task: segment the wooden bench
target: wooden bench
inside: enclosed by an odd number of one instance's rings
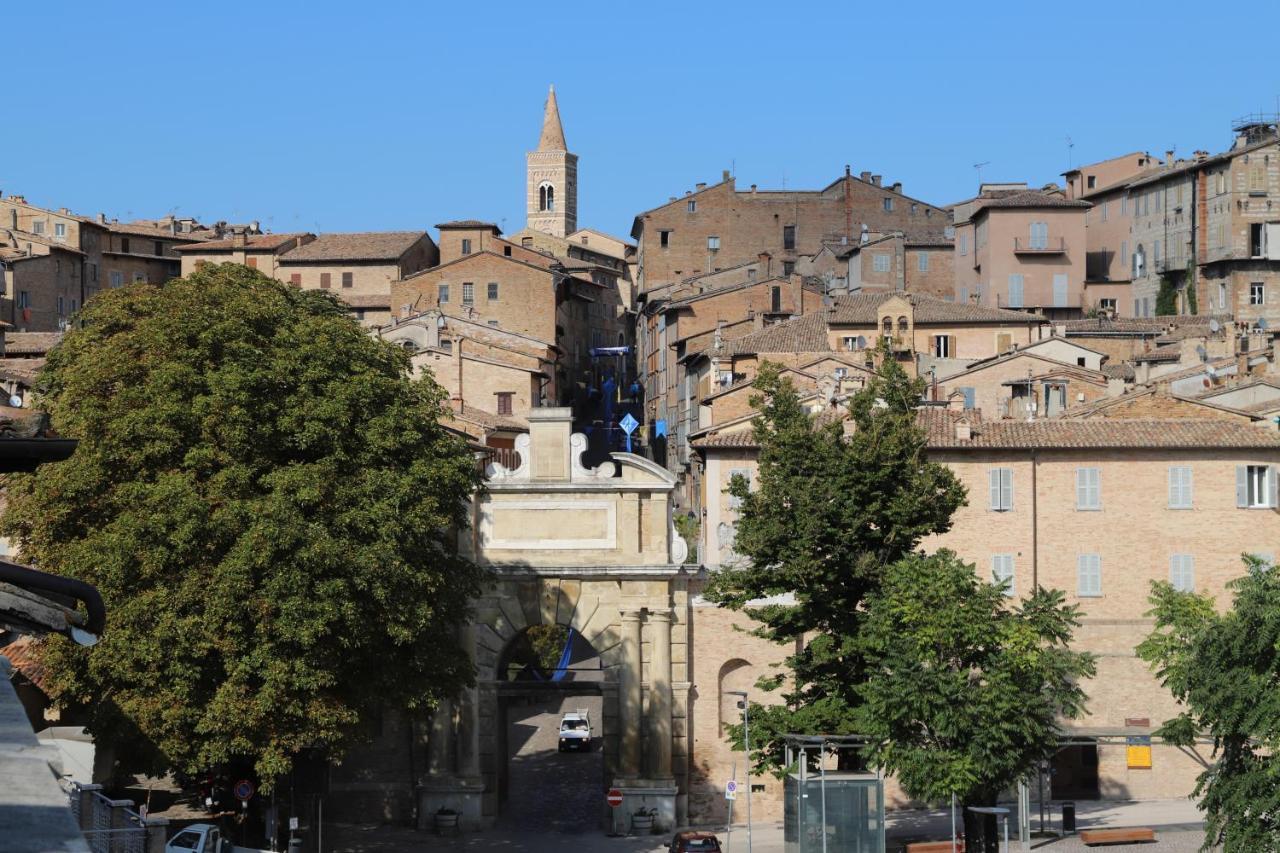
[[[952,849],[950,840],[943,841],[913,842],[906,845],[906,853],[963,853],[964,849],[964,843],[961,839],[956,841],[954,851]]]
[[[1130,843],[1154,843],[1156,839],[1154,830],[1147,828],[1118,828],[1114,829],[1097,829],[1080,831],[1080,839],[1086,845],[1100,845]]]

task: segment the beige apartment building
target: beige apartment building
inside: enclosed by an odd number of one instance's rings
[[[1091,203],[1069,199],[1057,189],[1031,190],[1024,184],[984,184],[975,198],[955,206],[953,213],[955,224],[955,300],[993,307],[1038,310],[1051,319],[1067,319],[1083,315],[1086,265],[1085,214]]]
[[[244,233],[238,233],[226,238],[178,247],[177,251],[181,257],[181,274],[185,276],[208,263],[238,263],[257,270],[270,278],[279,278],[280,259],[286,252],[315,239],[315,235],[310,233],[268,234],[252,235]]]
[[[833,253],[836,258],[847,261],[847,292],[895,290],[921,294],[942,299],[954,294],[954,241],[939,231],[933,233],[868,235],[860,242],[847,245],[828,244],[823,248]]]

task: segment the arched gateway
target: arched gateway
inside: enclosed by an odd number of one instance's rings
[[[511,642],[530,626],[557,624],[575,629],[599,655],[604,678],[591,687],[603,696],[603,719],[594,724],[602,736],[605,768],[599,801],[601,824],[606,820],[605,787],[618,787],[626,797],[619,814],[629,815],[642,806],[657,809],[659,828],[668,829],[687,816],[689,684],[689,608],[684,541],[674,531],[671,502],[675,478],[660,466],[634,454],[618,453],[594,470],[580,464],[587,438],[571,432],[569,409],[547,408],[530,412],[530,433],[517,441],[520,468],[490,467],[487,493],[475,503],[467,555],[493,572],[494,582],[477,603],[468,644],[477,670],[477,686],[438,710],[431,729],[428,773],[420,792],[420,814],[430,815],[443,806],[460,810],[464,825],[483,826],[498,818],[507,769],[502,705],[514,686],[499,669]]]

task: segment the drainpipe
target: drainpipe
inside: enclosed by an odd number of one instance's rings
[[[1036,449],[1032,449],[1030,453],[1031,465],[1031,480],[1032,564],[1032,588],[1033,592],[1039,589],[1038,576],[1038,492],[1037,485],[1038,457]]]

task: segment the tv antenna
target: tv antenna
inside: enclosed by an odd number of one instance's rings
[[[990,161],[986,161],[979,163],[973,164],[973,168],[977,171],[979,185],[981,186],[982,180],[982,169],[986,166],[990,165]]]
[[[1071,136],[1067,134],[1066,140],[1068,151],[1068,170],[1073,169],[1073,153],[1074,143]]]

